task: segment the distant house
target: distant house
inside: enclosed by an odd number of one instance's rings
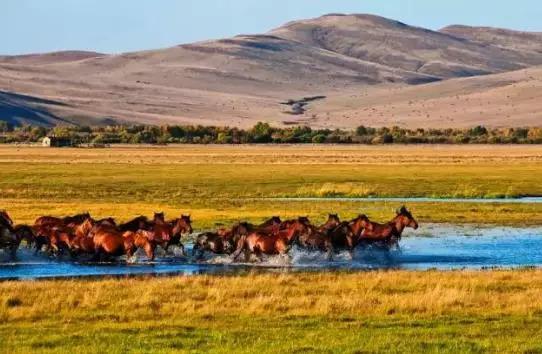
[[[42,146],[47,147],[66,147],[73,146],[73,141],[69,138],[58,137],[52,136],[47,136],[43,138],[42,142]]]

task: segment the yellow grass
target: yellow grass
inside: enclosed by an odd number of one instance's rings
[[[535,351],[541,349],[542,333],[538,330],[542,324],[542,270],[522,271],[462,272],[375,272],[351,274],[345,273],[257,274],[221,277],[207,276],[167,278],[90,280],[82,281],[5,282],[0,284],[0,334],[5,352],[25,352],[32,350],[51,352],[113,352],[136,351],[165,352],[288,352],[296,351],[323,352],[353,352],[361,348],[371,352],[392,352],[434,351],[443,352],[478,352],[482,351],[513,352]]]

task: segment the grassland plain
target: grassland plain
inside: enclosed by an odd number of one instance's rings
[[[339,212],[345,219],[363,212],[378,220],[388,220],[398,205],[392,202],[340,202],[329,200],[320,202],[288,201],[273,199],[279,197],[372,197],[502,198],[526,195],[542,195],[542,146],[308,146],[225,146],[117,147],[110,149],[54,149],[31,147],[0,147],[0,205],[9,210],[17,222],[31,223],[37,216],[46,214],[63,215],[87,210],[98,216],[115,216],[123,220],[160,209],[173,216],[181,211],[193,213],[196,229],[209,228],[218,223],[228,223],[241,219],[256,221],[278,214],[284,217],[307,215],[316,220],[324,219],[327,212]],[[408,203],[420,222],[442,222],[516,224],[540,224],[542,220],[542,205],[512,204]]]
[[[201,276],[196,277],[0,282],[0,353],[44,352],[61,353],[120,352],[322,352],[505,352],[528,353],[542,352],[542,270],[517,270],[513,271],[318,273],[251,274],[225,277]],[[87,210],[98,216],[116,216],[123,220],[162,209],[172,216],[182,211],[192,213],[197,230],[242,219],[257,221],[276,214],[286,217],[305,215],[320,221],[329,212],[339,212],[344,219],[363,212],[380,221],[391,217],[396,204],[387,202],[281,201],[276,197],[352,197],[375,196],[406,197],[508,197],[542,194],[542,146],[189,146],[167,147],[117,147],[110,149],[51,149],[20,147],[0,147],[0,208],[7,208],[17,222],[31,223],[40,214],[64,215]],[[542,204],[408,203],[420,223],[439,222],[491,224],[536,225],[542,224]]]
[[[276,353],[309,352],[327,353],[394,352],[437,352],[441,353],[486,352],[534,353],[542,351],[542,270],[517,270],[484,272],[465,271],[451,272],[409,272],[403,271],[355,273],[252,274],[228,277],[201,276],[195,277],[48,281],[38,282],[0,282],[0,351],[7,353],[46,352],[58,353],[124,352],[188,352],[245,353],[272,352]]]

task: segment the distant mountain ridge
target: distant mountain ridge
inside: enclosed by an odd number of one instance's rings
[[[536,83],[542,60],[542,34],[480,27],[451,26],[435,31],[372,15],[329,14],[318,18],[290,22],[265,34],[241,35],[231,38],[180,45],[170,48],[112,55],[81,51],[71,51],[30,55],[0,57],[0,119],[16,124],[54,125],[59,124],[104,124],[112,122],[158,124],[185,124],[222,125],[246,127],[263,120],[277,125],[304,124],[316,127],[345,128],[398,120],[400,125],[420,124],[418,119],[411,118],[413,113],[395,109],[398,101],[381,93],[404,88],[410,92],[426,92],[428,87],[438,95],[461,94],[461,85],[467,83],[460,80],[455,85],[446,82],[468,77],[481,92],[494,88],[494,82],[508,82],[491,77],[532,68]],[[492,109],[491,117],[473,107],[472,116],[432,119],[430,124],[460,126],[476,122],[494,124],[532,124],[533,114],[518,115],[515,121],[496,119]],[[307,106],[303,114],[293,117],[280,102],[321,95],[329,98]],[[391,115],[386,121],[366,109],[376,104],[390,107],[384,111]],[[522,113],[537,108],[530,100],[518,99]],[[426,116],[421,98],[411,93],[408,99]],[[513,75],[515,82],[521,82],[522,75]]]

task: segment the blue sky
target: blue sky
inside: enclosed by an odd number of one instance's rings
[[[298,0],[0,0],[0,54],[19,54],[71,49],[90,50],[112,53],[159,48],[201,40],[226,37],[238,34],[265,32],[288,21],[319,16],[326,13],[372,13],[392,18],[414,25],[435,29],[451,24],[484,25],[542,32],[542,0],[536,0]]]

